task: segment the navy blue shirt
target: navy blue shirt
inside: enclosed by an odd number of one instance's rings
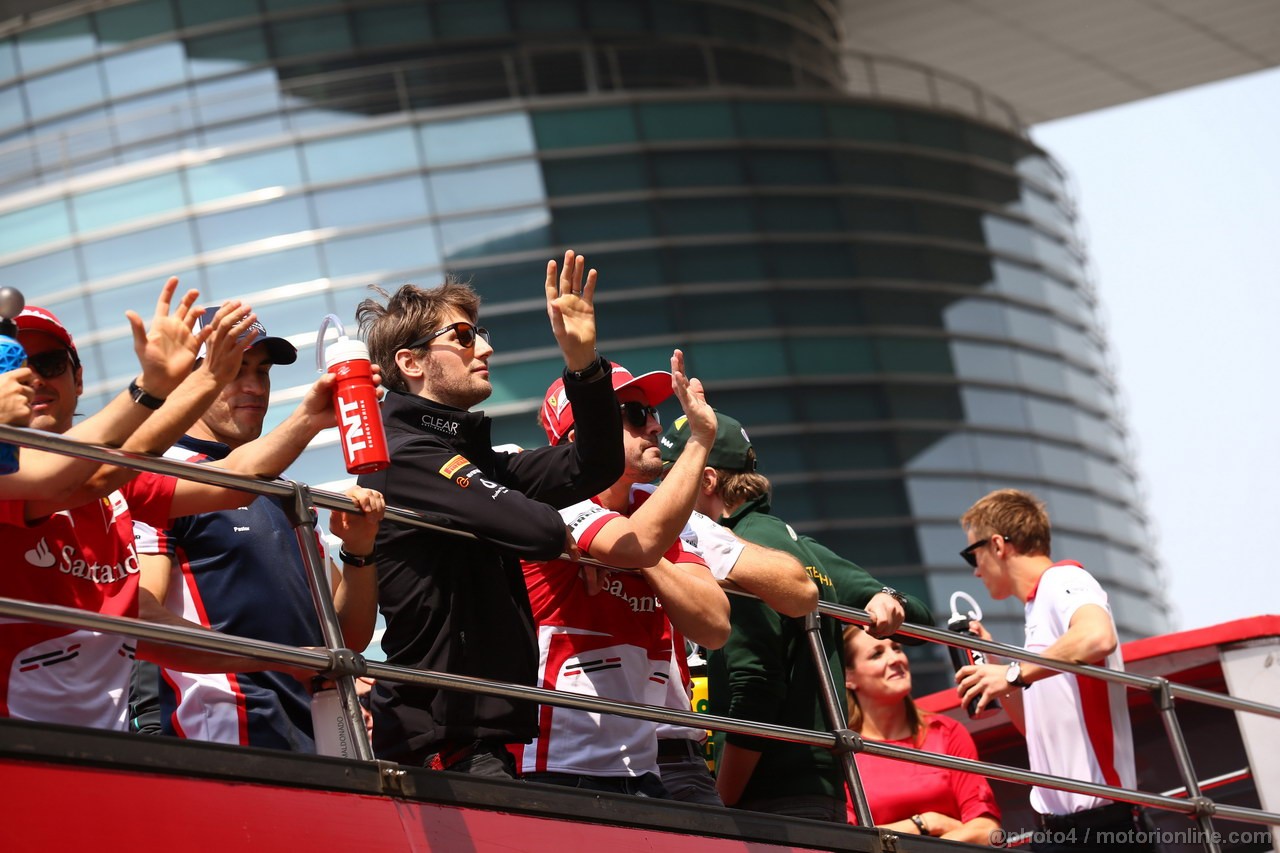
[[[139,551],[169,554],[175,562],[166,605],[186,618],[225,633],[292,645],[324,645],[296,536],[278,500],[260,496],[247,507],[179,518],[151,544],[139,537]],[[314,752],[309,696],[301,683],[289,675],[273,672],[197,675],[162,670],[160,694],[164,733],[202,740]],[[227,445],[184,436],[165,456],[190,461],[224,458],[231,450]]]

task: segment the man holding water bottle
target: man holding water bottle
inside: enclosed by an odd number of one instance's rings
[[[380,490],[392,505],[426,512],[446,525],[477,534],[480,541],[385,522],[377,536],[379,605],[388,627],[381,643],[390,663],[533,686],[537,661],[534,624],[519,558],[548,560],[577,549],[556,507],[587,499],[612,485],[623,472],[621,413],[610,382],[610,363],[596,352],[594,298],[596,271],[584,275],[585,261],[569,250],[560,269],[554,260],[547,264],[545,292],[548,315],[565,363],[565,389],[579,419],[576,442],[511,454],[493,450],[488,417],[472,409],[491,394],[488,360],[495,350],[478,319],[479,297],[470,287],[449,280],[432,290],[404,284],[383,303],[370,298],[359,305],[357,316],[374,361],[380,363],[388,393],[381,408],[392,462],[388,469],[358,478],[361,485]],[[377,756],[433,769],[514,778],[515,763],[505,744],[530,742],[537,733],[536,704],[498,697],[379,682],[371,695]]]
[[[1026,608],[1025,648],[1047,658],[1124,670],[1116,630],[1106,592],[1079,562],[1050,557],[1051,529],[1045,506],[1028,492],[1008,489],[992,492],[975,503],[960,519],[969,543],[960,553],[996,601],[1015,596]],[[955,674],[962,705],[975,700],[978,713],[998,697],[1015,726],[1026,735],[1030,770],[1098,784],[1136,788],[1135,756],[1125,688],[1117,684],[1060,672],[1038,664],[1013,662],[964,666]],[[1135,806],[1090,795],[1034,786],[1030,802],[1039,815],[1040,832],[1034,837],[1029,849],[1043,851],[1094,850],[1088,839],[1096,832],[1131,833],[1124,849],[1139,851],[1154,848],[1143,840],[1144,818]],[[976,621],[969,628],[986,640],[992,636]]]

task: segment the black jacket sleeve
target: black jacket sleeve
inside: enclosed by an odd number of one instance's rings
[[[531,498],[495,479],[458,451],[432,436],[412,438],[393,449],[394,464],[382,472],[359,477],[360,485],[382,491],[389,505],[426,512],[440,517],[447,527],[472,532],[494,546],[528,559],[552,559],[563,553],[566,542],[566,526],[554,507]]]
[[[497,465],[504,481],[530,498],[558,507],[565,507],[593,497],[611,486],[622,476],[624,467],[621,415],[609,376],[609,366],[606,361],[604,374],[594,381],[577,382],[565,374],[565,389],[574,411],[575,439],[568,444],[511,454],[497,454]]]

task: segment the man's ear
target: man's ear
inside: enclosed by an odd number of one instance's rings
[[[75,391],[77,398],[83,395],[84,388],[83,377],[83,366],[75,367],[74,378]]]
[[[564,435],[564,440],[569,443],[574,442],[576,437],[576,427],[571,429]]]
[[[402,376],[406,378],[422,378],[424,371],[419,361],[409,349],[399,349],[394,356],[394,361]]]
[[[710,497],[716,494],[718,486],[718,474],[717,470],[711,467],[705,467],[702,473],[700,488],[703,495]]]

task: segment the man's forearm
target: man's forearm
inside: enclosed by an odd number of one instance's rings
[[[717,790],[724,803],[729,806],[737,805],[761,757],[761,752],[746,749],[726,742],[717,763],[716,784]]]
[[[748,542],[727,578],[730,583],[755,595],[783,616],[798,617],[811,612],[817,605],[819,597],[817,587],[800,562],[787,553]]]
[[[0,498],[27,500],[41,504],[35,515],[44,515],[57,510],[72,507],[101,496],[93,493],[82,499],[81,494],[86,482],[102,467],[98,461],[28,449],[23,452],[20,470],[0,481]],[[145,421],[151,411],[133,402],[128,393],[122,392],[102,410],[65,433],[64,437],[87,443],[118,447]]]
[[[377,610],[377,569],[372,561],[361,567],[346,565],[341,569],[341,578],[334,593],[334,603],[346,646],[357,652],[364,650],[371,641],[376,626]]]
[[[723,646],[730,632],[730,608],[727,598],[705,567],[695,564],[674,564],[664,558],[655,566],[642,570],[642,574],[656,593],[671,624],[687,638],[700,645],[713,649]]]
[[[690,438],[680,457],[664,477],[662,482],[647,500],[629,516],[628,522],[639,552],[634,556],[632,565],[646,566],[654,564],[678,538],[693,511],[702,474],[711,444],[695,436]]]
[[[161,408],[153,413],[136,403],[126,394],[121,396],[134,408],[148,413],[124,443],[121,449],[133,452],[161,455],[182,436],[218,396],[221,386],[208,372],[198,370],[190,376],[172,393]],[[41,501],[41,509],[51,511],[63,502],[67,506],[75,506],[109,493],[138,475],[137,469],[93,463],[97,467],[81,486],[63,500]]]

